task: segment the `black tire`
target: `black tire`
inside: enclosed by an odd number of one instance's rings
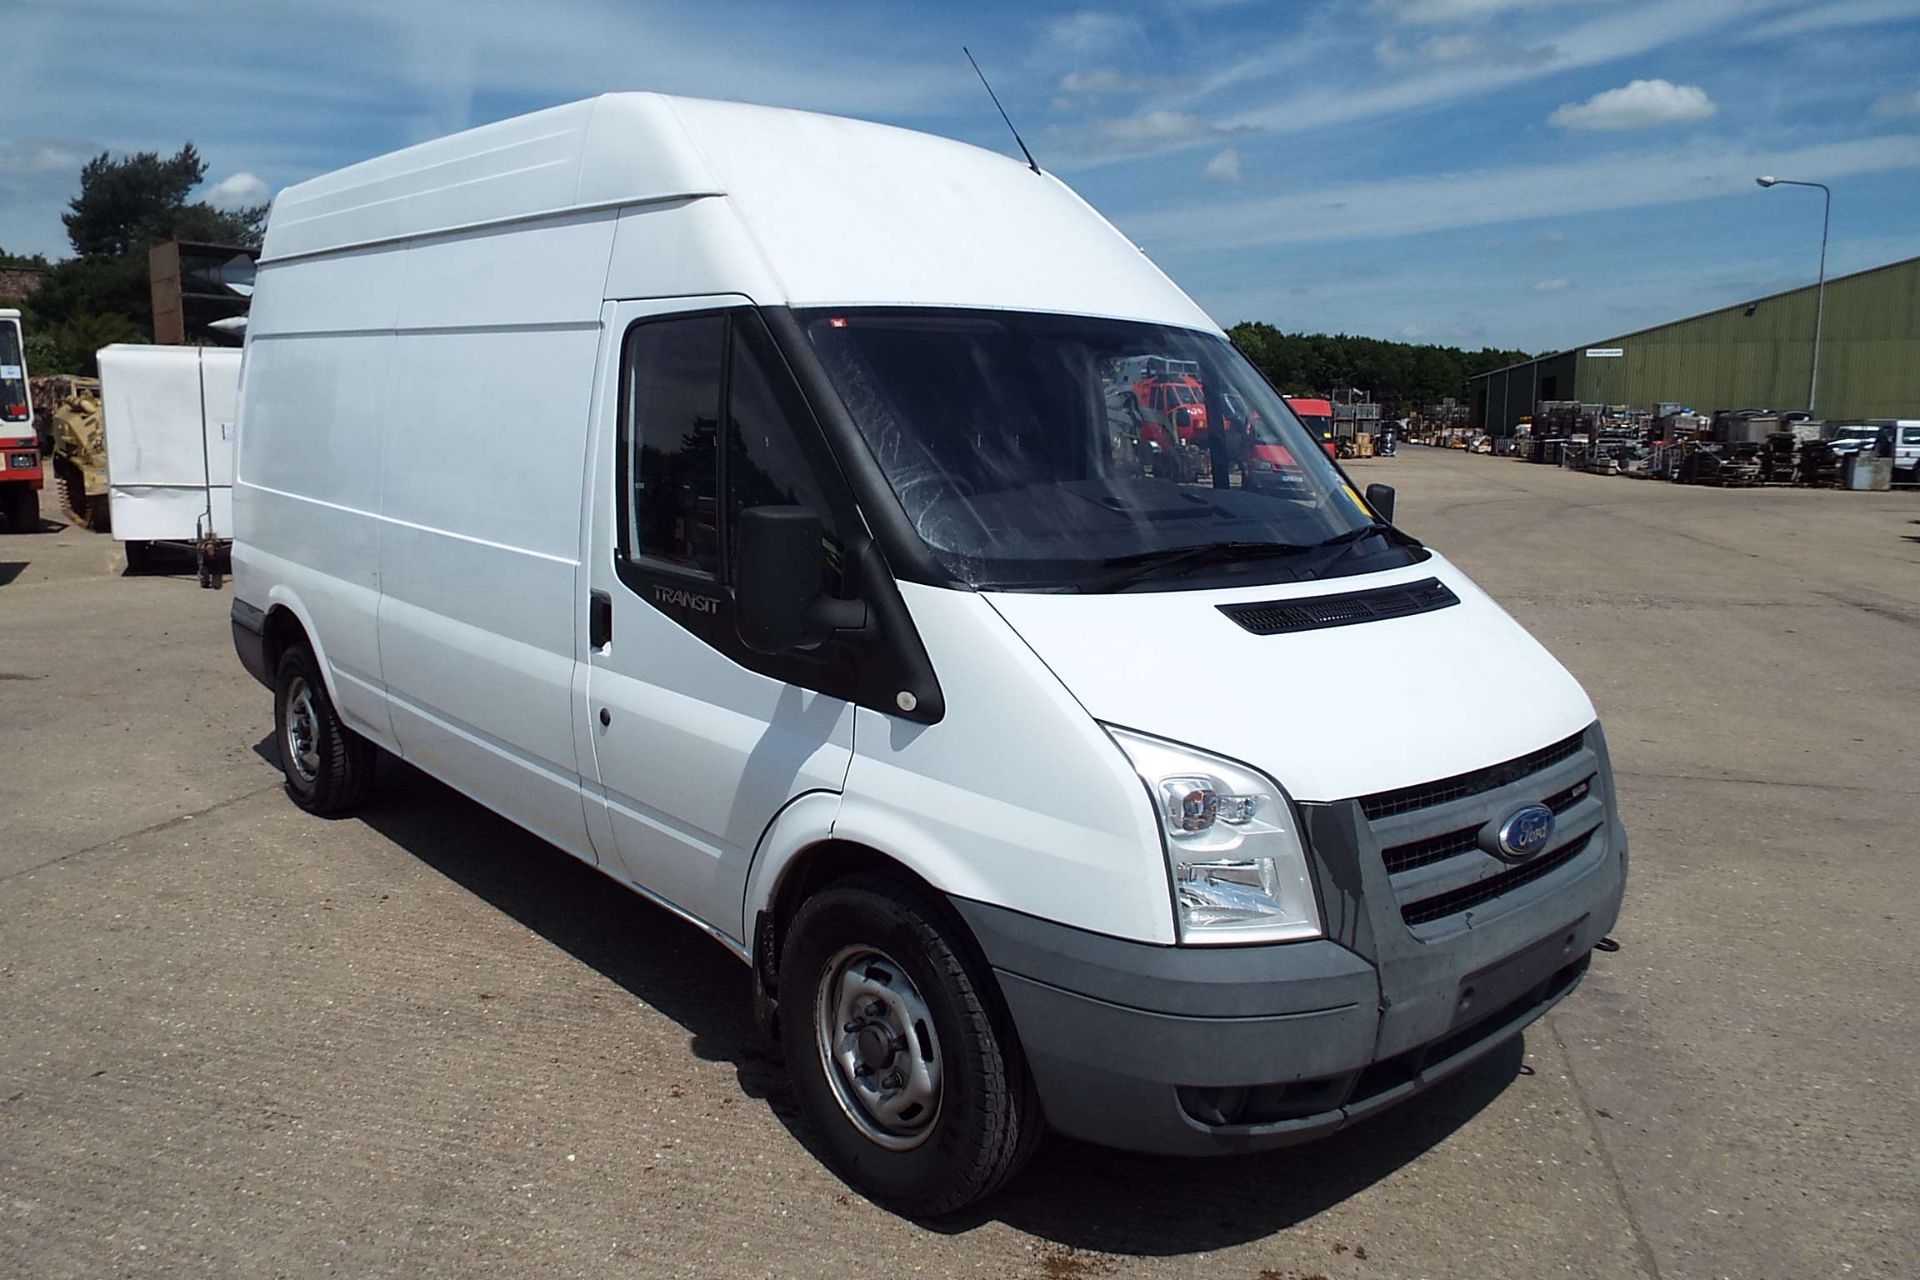
[[[289,796],[300,808],[323,817],[347,814],[362,804],[371,788],[376,764],[375,746],[342,723],[333,708],[314,656],[304,645],[293,645],[282,655],[276,671],[275,692],[276,742]]]
[[[0,491],[0,515],[4,515],[10,531],[16,534],[40,533],[42,527],[39,513],[37,493],[23,484],[10,484]]]
[[[1022,1168],[1045,1130],[1041,1110],[1020,1054],[1018,1042],[982,964],[975,960],[959,926],[907,886],[878,876],[861,876],[832,884],[802,903],[788,929],[779,972],[781,1042],[796,1093],[840,1176],[876,1202],[911,1217],[947,1215],[994,1193]],[[890,1149],[862,1128],[876,1121],[848,1096],[850,1080],[828,1058],[822,1043],[823,989],[830,1013],[848,952],[877,955],[877,965],[863,960],[853,967],[869,974],[891,965],[903,973],[931,1020],[933,1054],[939,1061],[939,1093],[932,1117],[907,1149]],[[829,1017],[829,1036],[841,1019]]]

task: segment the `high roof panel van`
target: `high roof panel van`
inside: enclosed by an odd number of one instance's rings
[[[1055,178],[981,149],[890,127],[727,103],[622,93],[510,120],[361,164],[283,191],[270,218],[246,340],[235,496],[233,637],[245,666],[270,687],[289,795],[318,814],[348,811],[367,794],[379,750],[404,758],[696,925],[751,969],[756,1012],[781,1041],[798,1096],[842,1175],[878,1200],[916,1214],[952,1210],[1001,1186],[1047,1127],[1120,1148],[1187,1154],[1254,1150],[1318,1137],[1412,1094],[1505,1041],[1574,988],[1618,912],[1627,856],[1600,726],[1576,681],[1458,569],[1393,524],[1390,493],[1363,499],[1212,321],[1121,234]],[[1131,385],[1143,367],[1188,369],[1209,423],[1206,467],[1156,470]],[[1258,418],[1299,472],[1286,486],[1246,486],[1232,424]]]

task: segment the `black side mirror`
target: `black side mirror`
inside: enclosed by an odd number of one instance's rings
[[[1383,484],[1370,484],[1365,491],[1366,502],[1375,510],[1384,521],[1391,524],[1394,518],[1395,498],[1395,491],[1392,486]]]
[[[857,629],[865,624],[865,606],[859,601],[836,600],[821,592],[821,572],[824,556],[824,529],[816,514],[799,506],[760,506],[741,511],[734,530],[736,541],[735,623],[743,643],[755,652],[776,655],[817,646],[837,629]]]

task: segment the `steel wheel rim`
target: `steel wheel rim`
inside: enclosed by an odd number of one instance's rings
[[[320,763],[318,747],[318,719],[311,688],[303,677],[295,676],[288,689],[284,746],[289,765],[301,782],[311,784],[316,780]]]
[[[816,1042],[821,1063],[842,1112],[867,1139],[890,1151],[908,1151],[921,1145],[930,1135],[941,1111],[942,1079],[940,1047],[931,1012],[904,968],[886,954],[868,945],[841,948],[824,966],[816,988],[815,1011]]]

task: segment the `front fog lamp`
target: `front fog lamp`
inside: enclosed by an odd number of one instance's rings
[[[1301,940],[1323,936],[1319,913],[1293,811],[1275,783],[1242,766],[1195,750],[1115,728],[1108,729],[1148,787],[1164,832],[1181,943],[1215,944]]]

